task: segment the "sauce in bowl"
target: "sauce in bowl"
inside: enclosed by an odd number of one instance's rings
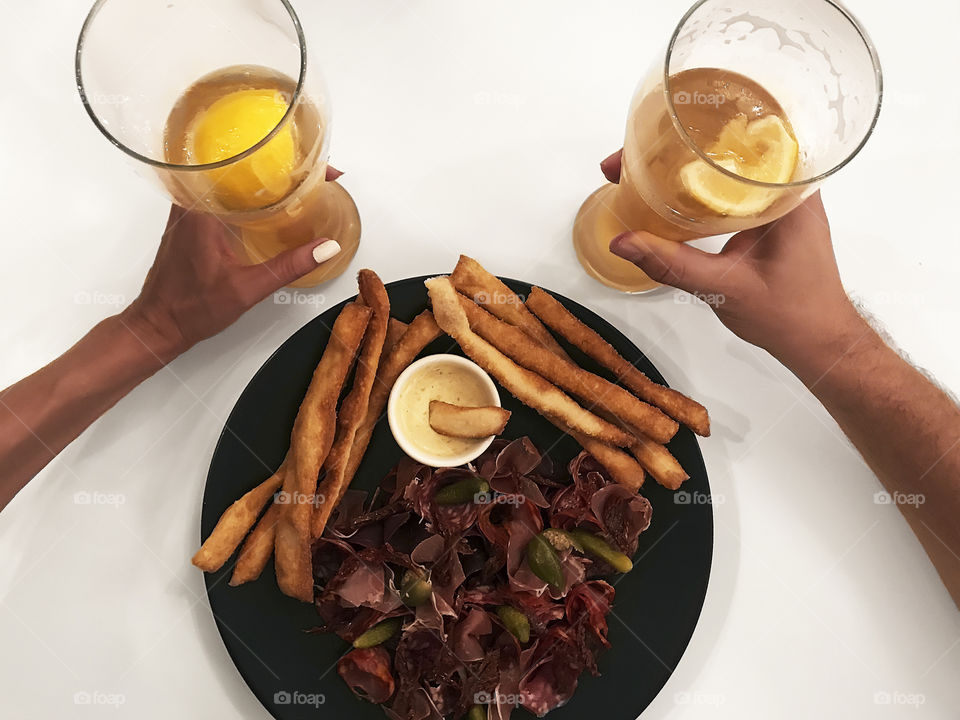
[[[470,407],[500,405],[499,394],[491,379],[479,366],[467,359],[457,355],[431,355],[411,364],[400,376],[392,389],[388,405],[388,420],[394,436],[401,448],[411,457],[430,466],[445,467],[461,465],[474,459],[489,446],[493,438],[468,439],[445,436],[433,430],[429,423],[429,403],[434,400]]]

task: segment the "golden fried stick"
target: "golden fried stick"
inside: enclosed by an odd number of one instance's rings
[[[668,442],[678,430],[678,424],[655,407],[640,400],[623,388],[583,369],[570,361],[543,350],[537,343],[519,329],[501,321],[468,299],[461,296],[461,303],[465,310],[472,329],[496,348],[522,366],[537,373],[572,395],[581,399],[591,409],[595,407],[605,410],[618,419],[640,428],[649,436],[660,442]]]
[[[465,255],[461,255],[450,279],[457,290],[478,304],[484,306],[497,317],[510,324],[520,328],[544,348],[562,357],[568,357],[559,344],[545,327],[524,305],[522,300],[500,280],[489,272],[475,260]]]
[[[640,398],[657,406],[671,417],[687,426],[699,435],[710,436],[709,413],[702,405],[677,391],[655,383],[623,357],[594,331],[581,322],[550,294],[534,286],[526,302],[527,307],[549,327],[613,373]]]
[[[436,320],[440,327],[456,340],[466,355],[499,381],[503,386],[522,402],[552,420],[559,422],[565,430],[577,431],[613,445],[626,446],[632,442],[632,436],[583,408],[557,387],[541,376],[518,365],[471,330],[467,317],[460,303],[459,296],[448,277],[437,277],[426,281]]]
[[[247,537],[242,546],[229,583],[233,587],[258,579],[273,553],[275,542],[276,526],[282,506],[273,502]]]
[[[357,431],[345,476],[345,481],[348,486],[356,473],[368,446],[375,427],[386,407],[390,391],[402,371],[408,367],[424,348],[442,335],[432,313],[427,310],[422,312],[409,324],[405,333],[397,342],[390,352],[383,355],[369,400],[366,415]]]
[[[383,353],[389,352],[396,344],[408,328],[407,324],[394,317],[390,317],[387,328],[386,336],[383,345]]]
[[[313,598],[313,584],[311,552],[311,521],[319,472],[333,442],[336,425],[336,406],[344,381],[352,366],[371,314],[371,309],[355,302],[346,305],[337,318],[320,361],[316,368],[294,423],[283,486],[285,501],[276,527],[275,550],[277,583],[283,593],[309,603]]]
[[[570,434],[610,475],[616,482],[634,491],[639,490],[645,479],[644,468],[626,452],[588,436],[575,432]]]
[[[352,387],[342,402],[337,419],[336,437],[325,462],[326,475],[317,490],[318,502],[312,518],[312,538],[320,538],[333,510],[337,506],[348,486],[346,474],[357,430],[365,417],[380,360],[389,322],[390,302],[385,288],[380,278],[371,270],[365,269],[360,271],[358,278],[361,299],[372,311],[358,360]]]
[[[206,572],[217,571],[230,557],[253,525],[263,508],[282,485],[284,478],[284,467],[282,466],[272,476],[234,502],[221,516],[214,529],[193,557],[192,562],[195,566]]]
[[[680,465],[666,447],[641,434],[637,434],[636,440],[629,448],[632,454],[659,484],[671,490],[677,490],[689,476]]]
[[[486,406],[474,407],[457,405],[431,399],[428,408],[428,422],[434,431],[446,436],[462,438],[484,438],[501,433],[509,420],[512,412],[497,406]]]

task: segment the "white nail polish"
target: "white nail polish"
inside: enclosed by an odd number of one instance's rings
[[[341,252],[341,246],[335,241],[329,240],[315,247],[312,253],[314,259],[317,264],[320,264],[332,258]]]

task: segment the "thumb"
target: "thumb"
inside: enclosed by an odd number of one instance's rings
[[[731,266],[731,258],[702,251],[682,242],[670,241],[646,232],[628,232],[615,237],[609,245],[612,253],[635,264],[656,282],[693,293],[713,293],[719,291]]]
[[[341,250],[340,245],[335,240],[321,239],[314,242],[301,245],[279,254],[264,262],[246,269],[249,274],[246,285],[249,292],[259,300],[302,277],[339,254]]]

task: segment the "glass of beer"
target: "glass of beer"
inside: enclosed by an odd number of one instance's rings
[[[356,251],[360,236],[360,219],[352,197],[336,182],[326,181],[331,115],[327,92],[318,69],[310,62],[300,20],[287,0],[205,0],[201,2],[177,2],[173,0],[97,0],[83,26],[76,51],[76,75],[80,95],[90,117],[106,138],[156,178],[173,201],[185,208],[216,214],[233,232],[236,250],[243,261],[256,264],[292,247],[322,237],[338,241],[342,253],[294,284],[308,288],[343,272]]]
[[[638,87],[629,110],[619,183],[602,186],[583,203],[574,223],[573,240],[578,259],[590,275],[609,286],[627,292],[645,292],[658,286],[633,264],[610,253],[609,242],[625,231],[646,231],[676,241],[745,230],[778,219],[801,203],[828,177],[847,164],[866,143],[876,123],[882,98],[882,77],[877,54],[867,34],[848,11],[832,0],[699,0],[679,22],[664,55]]]

